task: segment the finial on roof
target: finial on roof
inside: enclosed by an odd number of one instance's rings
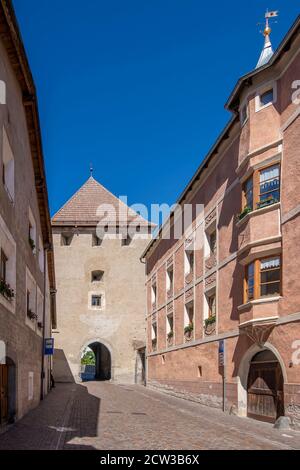
[[[269,12],[268,9],[265,15],[265,27],[263,33],[265,40],[264,47],[262,51],[258,62],[256,66],[256,68],[258,68],[268,63],[274,52],[273,51],[272,45],[270,39],[271,29],[269,23],[270,18],[273,18],[278,16],[278,11],[273,11]]]
[[[94,176],[93,175],[93,166],[91,162],[90,164],[90,177]]]

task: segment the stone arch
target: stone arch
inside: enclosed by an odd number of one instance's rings
[[[99,343],[105,346],[109,352],[110,353],[111,373],[111,380],[115,379],[114,378],[115,364],[115,356],[113,352],[113,348],[110,342],[99,337],[95,337],[87,340],[84,343],[81,347],[78,356],[77,360],[78,364],[78,377],[80,380],[81,364],[81,355],[85,348],[94,343]]]
[[[281,367],[284,381],[284,383],[287,383],[287,377],[286,370],[283,359],[275,347],[270,343],[266,342],[262,347],[257,344],[252,345],[246,352],[243,357],[240,363],[237,379],[238,397],[238,415],[243,417],[247,417],[247,399],[248,377],[252,358],[258,353],[264,350],[270,350],[276,357]]]

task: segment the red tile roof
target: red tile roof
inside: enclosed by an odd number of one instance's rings
[[[147,226],[154,225],[149,222],[132,210],[124,203],[99,183],[91,176],[86,182],[52,218],[52,225],[97,225],[104,218],[103,225],[127,225],[128,222],[133,222],[139,225]]]

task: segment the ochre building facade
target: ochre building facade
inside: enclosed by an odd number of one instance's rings
[[[57,285],[57,306],[58,328],[54,333],[55,341],[54,376],[56,381],[65,382],[87,380],[111,380],[121,383],[144,383],[145,338],[146,339],[144,266],[140,262],[140,257],[151,237],[151,224],[134,212],[93,178],[91,176],[74,196],[64,205],[52,219]],[[95,367],[82,368],[81,357],[88,347],[95,353]]]

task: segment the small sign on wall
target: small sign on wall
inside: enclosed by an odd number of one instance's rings
[[[225,363],[225,353],[224,340],[220,340],[219,343],[219,367],[224,367]]]
[[[46,338],[45,341],[44,353],[46,356],[50,356],[54,354],[54,338]]]

